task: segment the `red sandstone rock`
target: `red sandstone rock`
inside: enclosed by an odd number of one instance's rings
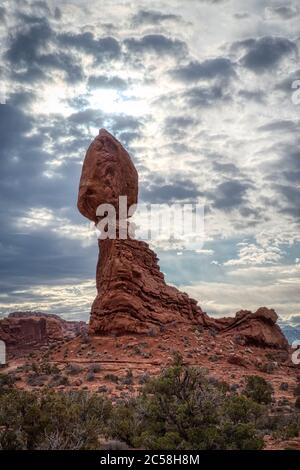
[[[191,325],[192,324],[204,324],[210,320],[202,311],[197,302],[175,288],[167,285],[157,263],[157,257],[146,243],[134,239],[122,240],[99,240],[100,255],[97,270],[97,284],[98,294],[92,306],[90,325],[90,332],[94,334],[148,333],[152,331],[158,332],[162,327],[172,323]]]
[[[86,154],[83,165],[79,188],[78,201],[78,208],[82,215],[93,221],[97,222],[96,212],[97,208],[100,204],[110,204],[114,206],[118,215],[119,196],[127,196],[127,204],[128,208],[132,205],[137,203],[138,191],[138,175],[129,155],[120,143],[110,134],[106,130],[101,129],[98,135],[91,144]]]
[[[234,337],[239,343],[250,345],[255,345],[263,347],[272,347],[280,349],[288,349],[288,343],[280,328],[276,323],[278,317],[276,313],[273,309],[269,309],[265,307],[261,307],[254,313],[244,310],[237,312],[235,318],[221,319],[215,323],[220,327],[220,335]]]
[[[227,360],[229,364],[231,364],[243,367],[247,367],[248,365],[248,364],[247,360],[240,355],[236,354],[230,354]]]
[[[146,243],[131,238],[126,240],[116,239],[99,240],[99,259],[96,278],[98,294],[92,306],[90,325],[90,333],[98,334],[148,333],[152,331],[158,331],[162,326],[175,322],[189,324],[204,324],[208,319],[196,302],[175,288],[167,285],[157,263],[157,257]],[[99,204],[106,203],[112,204],[118,213],[118,196],[128,196],[128,206],[137,202],[138,184],[137,174],[129,155],[119,142],[105,130],[100,130],[99,134],[89,148],[84,161],[80,183],[78,201],[78,207],[81,213],[91,220],[97,220],[96,211]]]
[[[273,310],[262,308],[253,313],[246,311],[239,311],[234,318],[216,320],[210,318],[197,306],[197,302],[175,288],[167,285],[157,263],[157,257],[146,243],[130,238],[125,240],[117,239],[99,239],[99,258],[96,277],[98,294],[92,306],[89,330],[91,334],[116,334],[157,332],[167,325],[176,324],[183,329],[189,325],[202,325],[214,330],[224,337],[230,336],[241,343],[283,349],[287,348],[288,344],[280,329],[276,324],[277,316]],[[93,221],[97,221],[96,209],[99,205],[105,203],[112,204],[119,216],[119,196],[128,196],[128,206],[137,202],[138,186],[138,176],[129,155],[119,142],[106,131],[102,129],[89,148],[84,161],[80,183],[78,201],[78,208],[83,215]],[[120,225],[116,222],[117,232]]]
[[[19,349],[30,347],[35,347],[44,344],[48,344],[73,338],[86,330],[87,326],[84,322],[66,321],[56,315],[47,314],[38,312],[14,312],[0,321],[0,339],[4,341],[8,347],[15,347]]]

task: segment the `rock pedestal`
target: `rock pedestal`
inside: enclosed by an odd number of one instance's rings
[[[98,294],[92,306],[90,325],[90,333],[99,334],[147,333],[156,332],[170,324],[186,324],[204,324],[206,315],[202,311],[195,300],[190,299],[188,295],[165,283],[164,276],[159,269],[157,256],[146,243],[134,239],[120,240],[99,240],[99,260],[97,268],[97,286]]]
[[[156,332],[169,324],[203,324],[207,318],[195,301],[175,288],[167,285],[159,268],[157,256],[146,243],[132,238],[124,239],[109,239],[99,240],[99,257],[96,276],[98,293],[91,310],[90,327],[90,334],[107,334],[146,333]],[[115,208],[117,219],[120,215],[119,196],[127,196],[127,208],[136,203],[138,194],[138,178],[137,173],[128,153],[116,139],[106,131],[102,129],[89,148],[84,161],[80,183],[78,201],[78,208],[84,216],[96,222],[100,219],[96,214],[99,204],[110,204]],[[116,225],[124,224],[128,223],[123,220]]]

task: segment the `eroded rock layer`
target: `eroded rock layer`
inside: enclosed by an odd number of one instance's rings
[[[144,333],[155,332],[169,324],[204,324],[208,319],[194,300],[174,287],[165,284],[164,276],[158,265],[158,258],[146,243],[134,239],[120,240],[99,240],[100,255],[97,270],[97,284],[98,294],[92,306],[90,325],[90,332],[94,334],[107,333],[120,334],[128,332],[135,333]]]
[[[58,316],[39,312],[11,312],[9,316],[0,320],[0,340],[5,341],[7,347],[19,349],[37,347],[43,345],[49,345],[58,342],[69,340],[86,331],[87,327],[86,323],[75,321],[68,321],[64,320]]]
[[[220,330],[222,335],[233,338],[242,344],[253,345],[264,347],[269,347],[287,349],[288,343],[280,328],[276,323],[278,318],[276,312],[272,309],[261,307],[255,313],[245,310],[238,311],[234,318],[227,318],[219,321]]]

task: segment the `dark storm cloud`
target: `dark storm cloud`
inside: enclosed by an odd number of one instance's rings
[[[292,73],[286,78],[275,85],[275,89],[283,90],[284,91],[290,94],[294,91],[296,90],[292,88],[292,86],[293,82],[300,79],[300,69],[299,69]]]
[[[109,119],[111,124],[111,128],[113,132],[118,132],[126,130],[137,130],[143,125],[143,121],[140,119],[130,116],[123,114],[116,114]]]
[[[54,11],[54,17],[56,20],[60,20],[62,17],[62,13],[59,7],[56,7]]]
[[[169,13],[162,13],[158,11],[150,10],[139,10],[132,18],[132,24],[135,26],[139,26],[145,24],[156,25],[165,21],[180,21],[181,17],[177,15]]]
[[[47,19],[28,16],[30,26],[22,29],[11,35],[7,52],[6,50],[5,58],[9,63],[11,67],[11,74],[13,79],[23,82],[32,82],[43,79],[47,80],[51,79],[51,72],[54,70],[59,70],[65,73],[66,80],[73,83],[83,78],[83,73],[80,65],[75,57],[61,50],[57,49],[50,53],[46,51],[49,49],[50,44],[55,44],[56,36]]]
[[[3,158],[5,150],[10,147],[13,148],[17,146],[20,140],[25,133],[31,130],[33,125],[30,116],[24,114],[21,110],[16,107],[9,104],[0,104],[0,119],[1,127],[0,125],[1,157]]]
[[[249,13],[245,12],[240,12],[242,13],[237,12],[239,13],[236,13],[233,15],[236,19],[241,20],[246,19],[250,17]]]
[[[258,130],[260,131],[275,132],[273,131],[280,132],[290,132],[288,131],[294,132],[298,132],[299,130],[300,121],[286,120],[276,120],[274,121],[269,123],[265,125],[259,127]]]
[[[34,93],[30,91],[21,91],[10,94],[9,98],[9,102],[11,106],[15,109],[19,108],[24,110],[27,106],[33,103],[36,99],[36,97]]]
[[[35,23],[31,25],[29,29],[25,29],[18,32],[10,38],[10,44],[5,57],[14,65],[23,65],[28,66],[29,63],[37,61],[39,57],[39,50],[46,47],[53,35],[53,32],[47,20],[45,19],[33,17]]]
[[[0,23],[1,23],[5,22],[6,14],[6,9],[4,7],[0,7]]]
[[[223,3],[225,3],[229,0],[194,0],[195,2],[200,3],[204,3],[216,5]]]
[[[267,36],[257,39],[247,39],[243,41],[236,42],[233,46],[233,50],[237,50],[241,49],[246,51],[239,62],[245,67],[257,73],[262,73],[277,66],[283,58],[293,55],[296,56],[298,50],[296,44],[288,39],[283,37],[271,36]]]
[[[97,127],[97,123],[99,123],[103,121],[103,113],[100,111],[92,108],[89,108],[82,110],[72,114],[67,118],[69,122],[81,125],[85,125],[87,126],[92,125]]]
[[[278,192],[280,193],[283,198],[284,201],[288,203],[288,205],[282,208],[280,212],[290,215],[299,221],[300,221],[300,207],[299,203],[300,199],[300,188],[298,187],[294,187],[290,185],[289,186],[285,185],[277,185]]]
[[[243,90],[241,90],[238,92],[238,96],[248,101],[253,101],[257,103],[258,104],[260,104],[264,103],[265,99],[265,93],[259,90],[255,91]]]
[[[0,136],[2,144],[0,154],[1,163],[0,188],[0,193],[1,197],[0,204],[1,209],[4,213],[6,218],[10,216],[10,210],[20,214],[23,209],[32,205],[44,205],[48,202],[53,201],[57,206],[59,198],[59,190],[61,185],[61,180],[52,180],[45,177],[43,173],[46,169],[46,162],[51,159],[51,155],[44,150],[46,142],[45,138],[42,133],[34,133],[34,121],[31,117],[12,105],[8,104],[0,106]]]
[[[183,93],[183,97],[189,106],[194,107],[207,107],[216,105],[223,102],[230,102],[232,98],[221,86],[213,86],[211,87],[194,87],[190,89]]]
[[[186,82],[195,82],[201,80],[209,80],[217,78],[225,80],[235,76],[234,66],[230,60],[225,58],[216,58],[214,59],[209,59],[201,63],[196,61],[191,62],[187,65],[179,67],[174,69],[170,72],[173,77],[181,81]]]
[[[183,116],[185,115],[181,116],[170,116],[165,119],[164,126],[164,134],[167,135],[174,137],[179,137],[183,136],[187,129],[192,127],[196,125],[197,121],[189,116]]]
[[[214,199],[213,206],[218,209],[226,211],[238,208],[245,203],[246,199],[245,199],[247,191],[251,186],[250,183],[236,180],[230,180],[221,183],[217,187],[214,194]]]
[[[165,203],[183,201],[189,201],[191,202],[197,200],[197,198],[203,194],[198,188],[196,184],[190,179],[185,179],[167,183],[162,178],[150,183],[148,187],[141,186],[140,198],[143,202],[158,203],[162,204]]]
[[[295,150],[294,152],[289,155],[289,168],[285,169],[283,173],[283,174],[287,181],[288,181],[292,184],[299,184],[300,182],[300,152],[299,150]],[[294,202],[298,204],[299,204],[299,200]]]
[[[213,166],[214,170],[222,175],[239,175],[240,171],[237,166],[232,163],[220,163],[215,161],[214,163],[213,161]]]
[[[130,145],[132,141],[139,139],[141,136],[141,131],[143,126],[144,120],[123,114],[119,114],[107,119],[107,126],[108,130],[114,134],[124,145],[130,149]]]
[[[97,256],[96,239],[94,246],[83,248],[77,240],[60,238],[46,228],[38,230],[29,234],[20,233],[16,233],[16,229],[13,224],[5,228],[1,235],[1,241],[7,248],[7,254],[1,257],[0,274],[0,292],[4,292],[10,294],[17,290],[50,283],[61,285],[69,280],[75,284],[87,278],[93,278],[95,267],[95,260]],[[24,301],[22,292],[20,300]],[[29,294],[32,302],[34,296]],[[9,251],[9,247],[14,249]]]
[[[81,168],[78,162],[82,161],[87,147],[91,140],[85,128],[87,124],[102,127],[105,120],[110,122],[116,133],[120,132],[129,143],[140,124],[135,118],[118,115],[107,116],[96,110],[87,109],[73,114],[67,118],[59,115],[40,117],[38,121],[18,107],[25,107],[32,98],[32,94],[20,93],[11,94],[6,105],[0,105],[1,172],[0,177],[0,216],[3,221],[0,240],[1,258],[0,274],[1,276],[0,291],[11,294],[10,301],[19,302],[13,291],[17,289],[24,289],[53,282],[55,286],[59,281],[62,285],[68,277],[73,282],[94,276],[95,262],[97,251],[96,243],[91,247],[83,248],[80,240],[60,236],[59,217],[66,217],[73,223],[85,223],[76,210],[77,191]],[[15,224],[24,217],[32,207],[53,211],[57,232],[50,231],[48,227],[29,228]],[[49,168],[46,163],[54,157],[63,158],[53,178],[44,176],[44,171]],[[51,153],[44,151],[47,146],[51,146]],[[29,293],[31,302],[36,299]],[[21,301],[27,300],[23,294]]]
[[[88,82],[89,87],[94,88],[103,88],[114,89],[114,88],[123,90],[127,88],[128,87],[128,83],[124,80],[117,76],[93,75],[89,77]]]
[[[117,132],[118,139],[120,140],[125,147],[130,147],[130,145],[133,141],[138,140],[141,138],[141,134],[139,132],[129,131],[120,131],[122,132]]]
[[[67,47],[71,49],[75,49],[84,53],[92,55],[97,63],[101,63],[106,61],[118,59],[121,53],[121,47],[118,40],[110,36],[97,38],[90,32],[83,33],[65,33],[58,35],[58,42],[61,47]]]
[[[144,36],[140,38],[129,38],[124,40],[124,43],[128,51],[135,54],[142,53],[151,53],[173,55],[177,56],[183,54],[187,52],[187,48],[186,43],[182,41],[177,39],[170,38],[164,35],[160,34],[150,34]]]
[[[0,138],[1,142],[0,155],[1,166],[0,181],[0,216],[2,221],[0,242],[1,254],[1,264],[0,268],[1,282],[0,289],[7,294],[18,288],[27,288],[31,286],[69,277],[82,280],[82,276],[93,277],[95,255],[94,248],[79,249],[81,241],[60,237],[58,233],[50,232],[46,226],[33,231],[30,226],[28,234],[26,226],[16,225],[32,207],[52,209],[58,218],[60,209],[76,206],[77,189],[81,166],[69,158],[65,158],[59,168],[58,178],[48,178],[43,175],[49,161],[55,156],[67,155],[68,151],[65,136],[74,135],[74,149],[78,153],[78,158],[82,159],[89,140],[85,142],[84,148],[80,148],[80,132],[74,118],[72,123],[60,116],[53,119],[45,118],[48,128],[43,127],[43,117],[39,119],[39,128],[37,133],[35,127],[37,123],[32,116],[28,115],[17,106],[23,107],[31,96],[24,93],[14,93],[8,99],[8,104],[0,106]],[[57,154],[54,145],[53,154],[44,151],[52,131],[53,142],[56,146]],[[83,220],[72,209],[68,215],[77,223]],[[60,134],[64,139],[63,145],[59,147]],[[71,255],[76,252],[76,256]]]
[[[282,181],[285,179],[285,183],[298,186],[300,183],[300,160],[299,139],[295,139],[294,143],[282,144],[279,148],[279,153],[280,159],[275,162],[271,167],[275,172],[273,179],[275,182]],[[299,200],[294,202],[298,204]]]
[[[276,6],[268,7],[268,11],[284,20],[288,20],[295,17],[299,15],[299,9],[296,8],[290,5],[279,5],[281,6]]]

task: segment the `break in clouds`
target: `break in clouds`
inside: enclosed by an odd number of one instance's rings
[[[197,202],[205,207],[205,241],[202,247],[188,246],[179,247],[171,243],[158,246],[161,267],[169,281],[179,286],[197,299],[204,310],[217,316],[234,314],[239,308],[256,309],[262,305],[275,308],[281,317],[299,325],[300,240],[299,229],[300,164],[299,137],[300,104],[292,101],[294,80],[300,79],[299,53],[300,37],[298,2],[217,0],[203,0],[139,2],[103,1],[14,1],[0,3],[1,66],[0,112],[1,154],[0,192],[1,230],[0,248],[1,259],[0,312],[5,314],[13,310],[42,310],[74,318],[87,319],[94,294],[94,276],[97,245],[95,233],[76,210],[77,191],[81,166],[87,147],[99,128],[106,127],[127,147],[140,174],[140,201],[144,203]]]

